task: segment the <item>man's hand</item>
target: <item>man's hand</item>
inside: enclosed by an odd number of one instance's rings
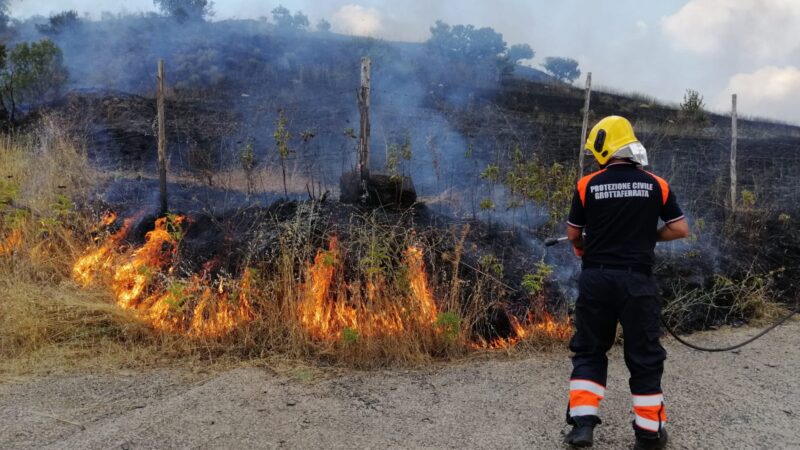
[[[657,231],[657,242],[665,242],[685,238],[689,236],[689,225],[685,218],[665,225]]]
[[[584,253],[583,246],[583,237],[582,230],[583,229],[568,225],[567,228],[567,235],[568,239],[572,245],[574,253],[578,257],[582,257]]]

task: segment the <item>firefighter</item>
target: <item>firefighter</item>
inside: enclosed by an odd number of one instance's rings
[[[605,394],[608,362],[607,354],[615,339],[617,323],[621,325],[624,337],[624,358],[630,373],[629,386],[632,393],[636,449],[661,449],[667,443],[665,405],[661,387],[661,380],[666,353],[659,342],[661,309],[652,272],[655,243],[688,237],[688,224],[667,182],[642,168],[648,164],[646,150],[636,137],[629,121],[620,116],[610,116],[603,119],[593,127],[584,147],[599,161],[601,170],[584,177],[577,183],[568,220],[567,234],[576,255],[582,258],[582,269],[579,281],[579,296],[575,306],[575,333],[570,342],[573,370],[571,375],[567,421],[573,427],[566,437],[566,443],[576,447],[592,446],[594,426],[601,423],[597,409]],[[659,229],[659,218],[663,224]]]

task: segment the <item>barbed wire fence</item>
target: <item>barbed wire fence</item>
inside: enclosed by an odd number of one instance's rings
[[[386,170],[390,146],[407,136],[411,142],[412,153],[408,161],[401,161],[400,171],[412,176],[423,198],[435,198],[443,193],[471,189],[478,192],[460,192],[460,197],[473,203],[462,209],[475,215],[476,203],[486,189],[497,190],[479,176],[489,164],[504,165],[513,148],[519,148],[527,158],[535,155],[569,164],[580,132],[583,91],[555,84],[543,84],[528,90],[515,85],[496,86],[493,90],[481,85],[455,84],[414,92],[378,84],[372,91],[373,99],[372,113],[375,167]],[[288,92],[271,98],[242,94],[238,99],[208,96],[197,101],[208,111],[236,110],[240,116],[234,119],[210,115],[199,124],[211,135],[219,129],[216,145],[220,154],[215,170],[222,188],[241,189],[242,176],[238,168],[241,149],[250,141],[259,146],[257,181],[260,192],[278,191],[273,175],[281,161],[271,141],[276,111],[283,110],[289,119],[293,152],[282,160],[289,165],[292,194],[299,197],[324,190],[336,194],[340,174],[355,167],[356,141],[354,134],[358,127],[357,86],[297,98]],[[673,184],[691,210],[700,212],[711,205],[725,207],[730,180],[729,169],[730,126],[721,125],[719,117],[704,129],[690,130],[677,124],[671,110],[654,105],[644,105],[638,110],[617,112],[632,118],[649,153],[653,169]],[[792,200],[800,188],[800,135],[784,125],[746,120],[740,123],[738,166],[740,192],[788,210],[798,209]],[[612,112],[618,94],[596,91],[592,93],[592,121],[605,111]],[[192,166],[187,150],[189,143],[170,143],[180,150],[171,154],[179,168],[177,176]],[[198,124],[186,123],[186,117],[168,117],[170,131],[189,136]],[[109,140],[122,145],[137,132],[131,131],[114,134]],[[448,92],[461,92],[455,101],[448,97]]]

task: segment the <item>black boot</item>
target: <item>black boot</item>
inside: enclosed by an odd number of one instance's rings
[[[634,426],[636,438],[636,442],[634,446],[634,450],[658,450],[663,449],[666,447],[668,440],[667,432],[664,428],[659,432],[652,432],[640,429]]]
[[[578,416],[574,417],[570,417],[567,422],[574,426],[571,431],[565,436],[565,443],[571,446],[580,448],[587,447],[591,447],[593,444],[593,431],[595,426],[601,422],[597,416]]]

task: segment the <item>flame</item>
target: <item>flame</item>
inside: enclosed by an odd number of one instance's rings
[[[201,272],[188,278],[174,276],[185,216],[170,216],[156,220],[154,229],[146,234],[144,243],[130,248],[124,242],[130,233],[134,219],[126,219],[118,230],[87,250],[74,264],[72,274],[74,280],[85,288],[101,279],[107,281],[118,306],[134,311],[155,329],[170,332],[181,333],[197,338],[224,336],[257,317],[253,307],[252,271],[246,269],[239,279],[211,276],[222,263],[219,255],[204,262]],[[412,245],[403,252],[402,263],[408,278],[407,290],[401,295],[387,287],[387,281],[382,275],[372,275],[367,281],[348,283],[341,281],[342,256],[336,238],[330,241],[328,249],[319,249],[313,261],[306,266],[305,281],[300,288],[296,312],[301,326],[313,340],[332,341],[363,337],[391,337],[417,330],[440,334],[437,322],[439,310],[426,274],[423,250]],[[508,348],[531,336],[545,336],[565,341],[571,333],[571,324],[557,321],[545,313],[536,318],[532,312],[523,323],[511,316],[512,331],[509,337],[473,342],[472,347],[478,349],[497,349]],[[117,214],[109,213],[101,219],[95,229],[102,231],[117,222]]]
[[[340,255],[336,238],[330,241],[329,250],[320,250],[306,270],[306,282],[303,287],[298,308],[300,323],[310,336],[319,340],[339,340],[347,333],[357,336],[394,336],[408,330],[416,325],[433,329],[438,313],[436,303],[428,286],[422,253],[417,247],[410,247],[404,253],[404,262],[409,274],[409,293],[407,298],[389,302],[383,277],[376,276],[365,283],[362,296],[360,285],[354,284],[338,290],[333,289],[334,276],[340,264]]]
[[[15,227],[0,243],[0,256],[10,255],[18,248],[22,241],[23,236],[21,231]]]
[[[529,312],[523,325],[516,316],[510,316],[512,331],[508,337],[499,337],[488,341],[482,338],[472,344],[472,347],[476,349],[507,349],[512,347],[527,338],[533,336],[540,336],[552,339],[558,341],[564,341],[568,340],[572,333],[572,328],[569,321],[558,321],[548,313],[543,313],[541,318],[537,318],[533,312]]]
[[[72,275],[74,280],[81,286],[86,287],[91,285],[98,273],[109,271],[114,260],[115,252],[119,245],[129,234],[132,224],[132,219],[126,219],[120,229],[109,237],[102,245],[95,249],[90,249],[81,257],[77,261],[73,266]],[[110,220],[108,215],[101,220],[99,227],[110,226],[116,219],[116,214],[112,213],[114,220]]]
[[[252,273],[247,269],[240,280],[219,279],[214,290],[207,270],[185,282],[170,276],[173,272],[181,237],[180,229],[187,219],[183,216],[171,216],[157,219],[153,230],[146,234],[144,244],[130,252],[119,252],[120,245],[130,232],[132,220],[127,219],[121,229],[107,238],[99,247],[88,250],[73,266],[73,279],[85,288],[94,282],[98,274],[105,273],[109,275],[111,288],[118,306],[135,311],[156,329],[165,331],[185,333],[195,337],[215,337],[224,336],[242,324],[251,321],[255,317],[250,299],[251,293]],[[103,217],[98,228],[110,226],[117,220],[113,213]],[[215,264],[210,260],[205,266],[211,267]]]
[[[405,253],[405,258],[409,273],[410,288],[413,301],[413,305],[419,312],[419,316],[422,320],[432,324],[436,322],[438,314],[438,310],[432,294],[430,290],[424,264],[423,254],[421,250],[415,247],[409,247]]]
[[[163,217],[156,220],[154,229],[145,235],[145,244],[133,252],[126,262],[114,268],[112,288],[119,304],[125,308],[135,308],[143,298],[146,289],[155,275],[162,272],[169,265],[173,262],[177,252],[178,246],[177,240],[168,229],[168,217]],[[186,218],[182,216],[177,216],[174,220],[174,226],[180,226]]]
[[[99,229],[113,225],[116,221],[118,217],[117,213],[112,211],[105,212],[98,225]]]

